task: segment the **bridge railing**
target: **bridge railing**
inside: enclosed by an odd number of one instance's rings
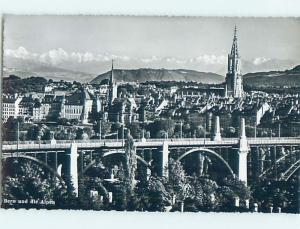
[[[115,143],[119,144],[123,142],[124,144],[124,139],[90,139],[88,140],[55,140],[25,141],[3,141],[1,145],[44,145],[69,144],[73,143],[82,144],[90,143],[89,144],[110,143]],[[155,138],[153,139],[134,139],[135,142],[147,142],[151,143],[168,141],[170,143],[177,145],[191,143],[216,144],[236,144],[238,138],[224,138],[220,141],[214,141],[209,138],[167,138],[169,139],[163,138]],[[250,144],[262,144],[279,143],[281,142],[291,144],[300,144],[300,137],[285,137],[281,138],[277,137],[259,137],[255,138],[246,138]]]
[[[80,140],[76,139],[78,140],[54,140],[55,145],[56,144],[75,143],[91,143],[108,142],[121,142],[124,140],[120,139],[119,140],[115,139],[96,139]],[[15,145],[20,144],[18,145],[33,144],[50,144],[54,142],[50,140],[45,140],[37,141],[39,140],[35,140],[33,141],[4,141],[3,140],[2,145]]]
[[[298,137],[264,137],[262,138],[247,138],[249,144],[270,144],[274,143],[279,144],[281,143],[286,144],[294,144],[299,145],[300,143],[300,138]]]
[[[57,144],[66,143],[89,143],[110,142],[124,142],[124,139],[95,139],[81,140],[75,139],[77,140],[53,140],[55,141],[47,140],[43,140],[37,141],[39,140],[25,141],[4,141],[3,140],[2,145],[15,145],[20,144],[18,145],[33,144],[50,144],[54,142]],[[134,139],[135,142],[144,142],[142,141],[151,142],[162,142],[166,141],[171,142],[179,141],[184,142],[191,142],[200,141],[200,142],[204,141],[208,142],[213,141],[209,138],[152,138],[150,139],[144,139],[146,140],[138,139]],[[223,138],[222,141],[228,141],[237,140],[237,138]]]

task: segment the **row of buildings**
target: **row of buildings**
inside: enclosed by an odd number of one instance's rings
[[[223,127],[234,126],[238,117],[242,116],[246,117],[246,124],[250,126],[260,125],[261,121],[269,117],[273,121],[280,120],[292,116],[297,118],[299,114],[299,95],[287,95],[269,94],[262,92],[245,93],[243,89],[243,81],[241,71],[241,61],[237,41],[237,31],[235,27],[231,51],[228,57],[228,68],[225,81],[222,85],[205,88],[195,85],[180,86],[161,87],[152,83],[132,84],[133,90],[124,92],[125,85],[119,85],[114,74],[113,62],[109,75],[108,83],[97,85],[65,82],[49,82],[44,89],[44,93],[33,92],[22,95],[3,95],[2,121],[6,122],[9,117],[17,118],[21,116],[28,122],[53,121],[60,119],[76,120],[83,124],[95,123],[100,120],[127,124],[133,122],[140,122],[144,123],[151,122],[158,118],[169,118],[180,121],[187,120],[200,123],[206,122],[208,129],[210,129],[212,116],[219,116]]]
[[[17,118],[18,117],[23,117],[25,121],[30,122],[36,122],[44,120],[54,120],[58,118],[74,119],[79,120],[83,123],[88,123],[88,116],[92,109],[93,104],[93,100],[90,94],[86,90],[82,89],[71,93],[62,95],[48,94],[39,95],[32,93],[25,95],[3,95],[3,101],[2,118],[3,122],[7,121],[9,117]]]

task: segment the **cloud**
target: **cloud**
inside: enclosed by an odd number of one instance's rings
[[[126,55],[118,55],[110,53],[75,52],[69,52],[61,48],[53,49],[43,53],[39,53],[31,52],[24,47],[20,47],[16,49],[4,49],[4,60],[9,61],[8,57],[20,60],[21,63],[24,60],[29,60],[35,63],[39,63],[71,69],[77,69],[81,71],[88,71],[92,68],[99,69],[101,65],[111,61],[113,58],[118,64],[118,66],[127,68],[138,67],[152,67],[183,68],[196,69],[202,71],[208,71],[219,72],[222,68],[222,72],[226,70],[227,62],[227,56],[223,55],[205,54],[194,57],[185,57],[187,58],[173,57],[145,56],[140,58],[134,57],[130,57]],[[247,62],[248,64],[243,70],[247,72],[248,70],[254,71],[258,69],[261,70],[278,68],[278,66],[283,65],[283,68],[286,68],[287,64],[280,61],[280,62],[264,57],[255,57],[249,61],[242,59],[243,62]],[[292,64],[288,63],[288,67]],[[96,72],[100,70],[92,70]]]
[[[154,62],[161,61],[161,58],[155,57],[157,56],[153,56],[149,58],[143,58],[142,57],[141,62],[146,63],[150,63]]]
[[[129,61],[130,57],[126,56],[110,54],[98,54],[96,55],[90,52],[83,52],[85,53],[77,52],[72,52],[68,53],[68,52],[61,48],[50,50],[41,54],[29,52],[26,48],[22,47],[18,47],[20,48],[14,50],[10,49],[6,49],[4,52],[4,57],[9,57],[26,60],[31,60],[42,63],[46,64],[57,65],[66,62],[82,63],[89,62],[104,62],[111,61],[112,59],[125,61]]]
[[[261,57],[257,57],[253,59],[252,63],[255,65],[260,65],[266,62],[270,61],[270,59],[269,58]]]
[[[195,62],[206,64],[214,64],[221,65],[226,64],[227,60],[227,59],[228,58],[223,55],[218,56],[214,55],[210,55],[204,54],[206,55],[202,55],[195,58],[190,61]]]
[[[145,58],[141,59],[141,62],[145,63],[164,62],[171,64],[196,64],[202,64],[200,63],[207,65],[211,64],[212,65],[214,64],[219,65],[226,64],[227,62],[227,57],[226,57],[223,55],[215,56],[217,55],[209,55],[205,54],[197,57],[183,59],[181,58],[172,57],[158,58],[160,57],[153,56],[149,58]]]
[[[21,47],[17,48],[19,49],[14,50],[8,49],[4,50],[4,56],[13,57],[19,59],[34,59],[39,55],[36,53],[31,53],[25,48],[21,46]]]

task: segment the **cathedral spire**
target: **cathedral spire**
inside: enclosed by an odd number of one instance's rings
[[[109,98],[109,102],[111,105],[116,97],[117,99],[117,89],[118,87],[117,82],[114,78],[114,62],[112,59],[112,62],[110,74],[109,91],[109,95],[108,100]]]
[[[234,39],[237,39],[237,28],[235,24],[234,33]]]
[[[239,57],[238,49],[237,40],[237,28],[235,25],[234,31],[234,35],[232,47],[231,52],[231,56]]]
[[[228,70],[226,76],[226,80],[225,95],[228,96],[238,97],[239,98],[243,96],[243,85],[241,71],[241,62],[238,49],[237,38],[237,28],[235,25],[233,40],[231,50],[228,56]]]
[[[114,65],[114,60],[112,59],[111,71],[110,78],[110,84],[111,86],[114,82],[114,71],[113,73],[114,68],[113,63]]]

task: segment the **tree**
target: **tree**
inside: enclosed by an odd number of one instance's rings
[[[180,201],[184,201],[184,200],[189,194],[189,186],[184,169],[180,162],[181,161],[175,161],[174,159],[170,158],[168,166],[168,170],[169,176],[168,175],[167,189],[172,196]]]
[[[28,129],[27,136],[27,138],[30,140],[36,140],[40,137],[41,137],[42,134],[40,126],[36,125],[33,126]]]
[[[76,139],[80,139],[84,140],[89,139],[92,134],[92,130],[89,128],[78,128],[76,131]]]
[[[160,120],[155,120],[153,123],[148,126],[150,130],[151,134],[151,136],[159,136],[162,131],[168,133],[168,136],[171,137],[173,136],[175,127],[175,123],[174,120],[170,119],[158,119]]]
[[[251,193],[250,188],[246,186],[244,182],[241,181],[236,178],[231,177],[227,177],[219,183],[219,186],[216,193],[219,204],[220,209],[223,211],[230,211],[241,210],[241,208],[239,209],[234,209],[236,208],[234,205],[235,198],[238,198],[240,203],[244,204],[247,199],[248,201],[251,197]],[[245,210],[245,206],[243,206],[244,208]]]
[[[206,178],[193,176],[189,179],[190,189],[191,189],[190,194],[186,199],[185,203],[186,203],[188,209],[193,209],[193,211],[205,211],[211,211],[216,210],[218,209],[218,205],[216,197],[216,191],[218,187],[217,183],[214,181]]]
[[[33,125],[31,126],[30,126],[27,132],[27,139],[32,140],[50,140],[50,132],[49,128],[45,125]]]
[[[187,123],[183,125],[182,129],[184,134],[190,134],[191,130],[191,127],[189,123]]]
[[[59,118],[57,121],[59,125],[61,125],[65,126],[70,124],[68,119],[64,118]]]
[[[295,173],[294,176],[287,181],[278,181],[262,180],[258,182],[252,187],[252,191],[253,201],[259,204],[261,211],[268,211],[267,207],[271,204],[275,207],[281,207],[282,211],[286,212],[299,213],[299,197],[298,193],[299,189],[299,177],[297,173]]]
[[[196,127],[195,125],[196,137],[202,137],[206,136],[206,132],[205,128],[201,125],[197,125]]]
[[[130,197],[133,193],[136,181],[135,180],[135,173],[137,168],[136,149],[134,145],[134,141],[131,135],[129,130],[128,129],[127,138],[125,142],[125,154],[124,173],[124,181],[127,188],[128,194]]]
[[[72,119],[68,122],[71,122],[69,123],[76,126],[77,124],[78,126],[79,120],[78,119]]]
[[[79,199],[80,207],[83,209],[88,209],[99,210],[107,208],[108,200],[108,192],[106,188],[105,188],[103,184],[103,180],[97,177],[81,177],[79,181]],[[91,190],[93,190],[98,192],[98,196],[91,196],[90,194]]]
[[[222,186],[226,186],[230,188],[240,200],[245,200],[250,198],[251,197],[251,193],[250,188],[246,186],[244,182],[239,180],[237,177],[233,178],[234,177],[227,177],[219,184]]]
[[[101,133],[102,137],[103,137],[108,134],[111,133],[112,125],[112,123],[108,122],[101,121],[101,123],[99,120],[98,122],[94,124],[93,128],[94,132],[101,134],[100,133],[100,122],[101,124]]]
[[[49,175],[51,175],[48,171],[44,171],[42,167],[37,164],[33,162],[22,159],[14,159],[7,161],[5,173],[3,175],[3,198],[14,200],[28,200],[26,207],[51,208],[58,207],[61,202],[61,198],[66,198],[69,196],[67,192],[66,186],[62,183],[56,178]],[[38,204],[29,204],[32,199],[40,201],[55,201],[55,206]],[[13,207],[25,207],[23,204],[17,204]],[[4,207],[9,207],[11,206],[3,204]]]
[[[125,150],[124,164],[124,168],[123,166],[119,169],[118,174],[120,180],[120,184],[118,184],[115,188],[115,195],[117,200],[116,202],[116,206],[118,210],[126,210],[131,199],[133,202],[134,195],[134,191],[136,183],[135,177],[137,166],[136,154],[136,150],[134,145],[134,141],[131,135],[129,129],[127,135],[124,148]]]
[[[149,205],[149,211],[163,211],[164,207],[171,204],[171,197],[167,190],[166,189],[164,183],[166,183],[165,178],[159,177],[155,177],[151,176],[149,180],[147,190],[148,188],[148,195],[150,204]]]
[[[134,136],[132,137],[136,139],[141,138],[142,131],[141,128],[140,124],[138,122],[134,122],[130,124],[129,123],[128,130],[129,128],[131,135]]]
[[[25,123],[23,117],[13,118],[15,117],[10,116],[7,120],[3,125],[3,140],[12,141],[16,141],[18,136],[18,133],[17,134],[18,128],[18,123],[19,125],[19,131],[24,130],[26,130],[30,124]],[[21,135],[19,136],[20,138],[21,136]]]
[[[128,206],[130,210],[137,210],[141,211],[148,210],[150,206],[150,200],[149,191],[148,186],[149,188],[149,182],[145,180],[138,182],[135,188],[135,201],[130,201]]]
[[[55,128],[54,133],[54,138],[58,140],[74,140],[76,137],[76,128],[74,127],[67,127],[59,126]]]
[[[9,78],[4,78],[3,81],[3,92],[9,94],[19,93],[34,92],[42,92],[42,89],[47,85],[48,81],[45,79],[41,77],[33,77],[33,76],[28,78],[22,79],[18,77],[14,76],[10,76]]]

